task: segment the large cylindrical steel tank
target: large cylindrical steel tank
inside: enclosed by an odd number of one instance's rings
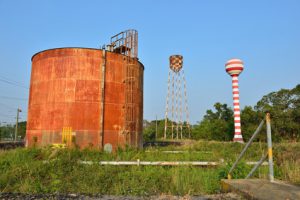
[[[143,76],[144,66],[136,58],[132,58],[116,53],[98,49],[82,48],[58,48],[43,51],[36,54],[32,57],[32,67],[30,85],[26,139],[26,146],[44,146],[52,144],[77,145],[82,148],[89,146],[99,148],[106,146],[115,148],[124,145],[142,147],[143,96]]]

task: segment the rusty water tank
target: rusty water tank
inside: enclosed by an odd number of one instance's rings
[[[136,59],[116,53],[98,49],[84,48],[57,48],[39,52],[32,57],[32,69],[31,74],[26,137],[26,146],[69,145],[77,145],[82,148],[89,147],[99,148],[110,147],[114,149],[119,146],[123,147],[126,145],[137,147],[142,147],[143,98],[143,78],[144,66]]]

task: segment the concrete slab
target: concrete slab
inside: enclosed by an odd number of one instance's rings
[[[223,179],[221,182],[221,188],[223,192],[236,192],[242,195],[247,199],[270,200],[300,200],[300,187],[293,185],[288,184],[280,181],[269,182],[269,180],[261,179],[238,179],[232,180]]]

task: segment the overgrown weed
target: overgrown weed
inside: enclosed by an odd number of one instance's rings
[[[41,148],[16,149],[7,151],[0,151],[0,192],[39,193],[77,193],[100,194],[123,195],[135,195],[142,196],[162,194],[183,195],[190,195],[211,194],[219,191],[219,182],[221,178],[226,178],[229,170],[236,158],[243,148],[243,144],[233,143],[227,143],[201,141],[190,143],[190,146],[175,147],[151,148],[139,151],[131,148],[119,149],[113,153],[107,153],[91,149],[80,150],[75,148],[71,149],[53,149],[49,147]],[[275,178],[296,184],[300,184],[300,144],[274,144],[274,160]],[[174,167],[158,166],[101,166],[96,162],[101,160],[128,161],[136,160],[147,161],[218,161],[224,158],[224,164],[217,167],[203,167],[181,166]],[[254,143],[250,148],[241,162],[237,167],[232,174],[233,178],[243,178],[250,172],[251,166],[245,164],[246,161],[258,161],[263,153],[266,153],[266,145],[261,143]],[[262,166],[254,175],[254,177],[267,178],[268,166]],[[89,161],[96,161],[91,165],[84,165],[77,162],[82,160]],[[180,153],[169,153],[163,152],[172,150],[181,151]]]

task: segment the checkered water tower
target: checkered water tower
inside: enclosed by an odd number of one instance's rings
[[[187,100],[186,84],[186,80],[184,75],[183,64],[183,56],[179,55],[173,55],[169,57],[170,65],[168,79],[168,89],[166,101],[165,123],[164,134],[164,139],[170,138],[173,139],[183,139],[183,132],[185,128],[190,138],[190,133],[189,114]],[[182,89],[183,86],[183,91]]]
[[[226,71],[232,78],[233,101],[234,111],[234,127],[235,129],[233,141],[235,142],[239,142],[243,143],[243,139],[241,129],[240,109],[239,96],[238,75],[242,72],[244,68],[242,60],[238,59],[230,59],[230,60],[226,62],[225,67]]]

